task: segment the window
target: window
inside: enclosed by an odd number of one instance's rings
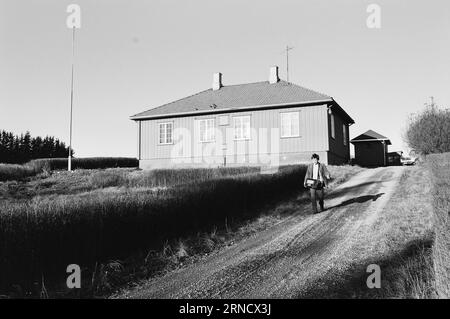
[[[173,128],[173,124],[172,122],[169,122],[165,123],[160,123],[159,126],[159,144],[171,144],[173,143],[172,134]]]
[[[347,143],[347,129],[345,124],[343,124],[343,143],[346,147]]]
[[[200,142],[209,142],[214,141],[215,137],[215,130],[214,119],[203,119],[199,121]]]
[[[297,137],[300,135],[299,130],[299,112],[284,112],[286,113],[281,113],[281,137]]]
[[[331,125],[331,136],[334,140],[335,138],[335,123],[334,114],[332,114],[330,115]]]
[[[250,116],[237,116],[239,117],[234,117],[234,125],[235,139],[237,140],[241,140],[250,139]]]

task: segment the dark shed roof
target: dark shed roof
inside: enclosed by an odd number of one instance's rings
[[[386,141],[387,145],[391,145],[391,141],[386,137],[372,130],[369,130],[364,133],[356,137],[350,141],[351,143],[360,142],[380,141]]]

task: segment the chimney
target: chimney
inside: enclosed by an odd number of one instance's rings
[[[213,90],[218,90],[223,86],[222,83],[222,73],[214,73],[213,78],[213,84],[212,86]]]
[[[278,66],[272,66],[270,69],[269,83],[272,84],[277,83],[279,80],[278,70]]]

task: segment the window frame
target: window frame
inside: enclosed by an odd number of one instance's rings
[[[343,124],[343,145],[346,146],[348,145],[347,140],[348,139],[347,134],[347,125],[345,124]]]
[[[174,143],[173,140],[173,121],[170,121],[166,122],[162,122],[158,123],[158,145],[170,145]],[[167,141],[167,126],[170,125],[171,129],[171,133],[170,137],[171,137],[170,141]],[[164,142],[161,142],[161,127],[163,124],[165,128],[164,131]]]
[[[211,118],[202,118],[197,120],[198,122],[199,142],[202,143],[208,143],[215,142],[215,118],[213,117]],[[202,122],[205,122],[205,127],[206,133],[205,135],[210,138],[205,139],[207,140],[202,140],[202,136],[203,138],[204,134],[202,134],[201,128]],[[211,121],[212,121],[212,125],[208,130],[208,122]],[[212,134],[208,131],[211,130],[212,130]]]
[[[240,115],[236,116],[233,116],[233,136],[235,141],[251,140],[251,115]],[[240,119],[241,122],[240,131],[242,133],[240,137],[237,137],[236,134],[237,131],[236,122],[237,119]],[[244,130],[244,125],[243,126],[244,121],[241,120],[244,118],[248,118],[248,131],[246,130]],[[244,132],[248,133],[248,136],[245,135]]]
[[[280,138],[293,138],[300,137],[300,112],[299,110],[297,111],[290,111],[280,112]],[[297,127],[298,129],[296,134],[293,134],[292,131],[293,131],[292,126],[292,118],[289,119],[290,127],[290,134],[288,135],[284,135],[283,132],[283,116],[289,115],[296,114],[297,114]]]
[[[335,121],[334,115],[332,112],[330,115],[330,134],[331,138],[335,139],[336,138]]]

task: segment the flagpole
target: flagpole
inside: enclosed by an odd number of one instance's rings
[[[75,26],[73,26],[72,31],[72,51],[71,72],[71,91],[70,112],[70,125],[69,144],[68,165],[68,171],[72,171],[72,126],[73,108],[73,104],[74,82],[74,64],[75,42]]]

